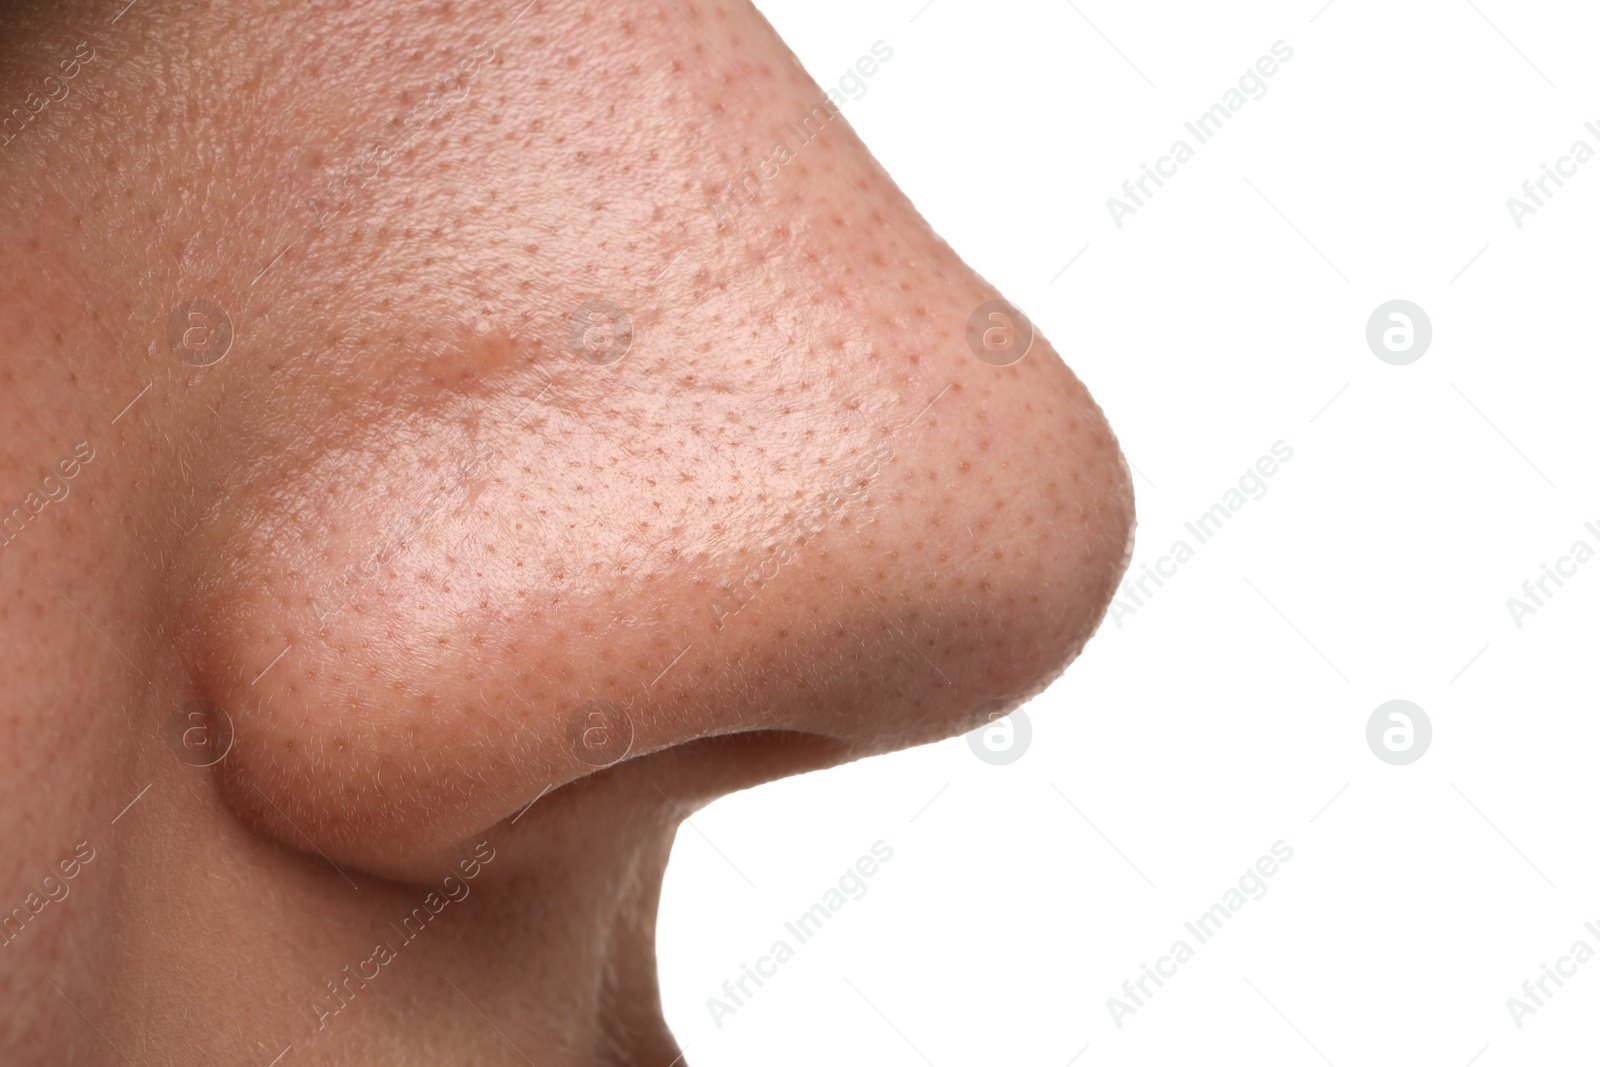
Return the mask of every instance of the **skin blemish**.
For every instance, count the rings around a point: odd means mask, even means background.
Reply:
[[[481,387],[531,359],[534,348],[520,343],[502,327],[495,325],[478,325],[448,332],[427,344],[418,357],[415,374],[416,384],[428,384],[447,388],[471,390]]]

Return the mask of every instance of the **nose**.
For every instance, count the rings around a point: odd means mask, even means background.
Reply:
[[[539,432],[434,433],[395,454],[398,430],[387,421],[262,499],[301,501],[296,513],[338,516],[320,535],[290,542],[254,506],[240,506],[225,524],[242,550],[210,553],[232,565],[195,612],[194,675],[203,695],[234,718],[235,746],[217,774],[245,817],[291,844],[375,870],[428,855],[517,812],[529,799],[587,775],[620,773],[652,753],[739,734],[791,739],[805,759],[843,760],[951,736],[1037,693],[1078,655],[1100,620],[1127,560],[1134,512],[1125,463],[1098,407],[1040,337],[1015,365],[992,366],[969,351],[961,327],[985,292],[930,308],[919,294],[873,342],[872,375],[828,386],[834,353],[776,381],[733,357],[734,370],[682,369],[671,331],[640,335],[633,370],[658,408],[642,412],[626,378],[582,379],[531,422]]]
[[[582,114],[547,113],[530,141],[499,149],[508,165],[533,156],[555,189],[591,188],[583,203],[542,207],[562,220],[507,221],[514,247],[463,217],[451,232],[466,235],[432,269],[527,302],[525,246],[538,241],[540,263],[562,265],[523,318],[496,317],[494,327],[438,325],[475,318],[431,285],[400,286],[404,301],[353,288],[342,317],[387,316],[396,329],[342,337],[325,363],[274,382],[282,408],[316,411],[310,435],[266,418],[250,432],[249,479],[222,480],[213,519],[176,566],[182,654],[196,695],[232,719],[234,746],[214,773],[240,817],[285,843],[380,872],[435,854],[578,779],[639,773],[663,753],[692,751],[708,783],[743,784],[739,738],[760,738],[766,774],[947,738],[1037,693],[1078,655],[1100,621],[1129,556],[1134,507],[1127,467],[1103,412],[1034,326],[945,247],[835,116],[731,211],[721,176],[737,175],[818,93],[799,75],[686,146],[704,103],[695,92],[627,98],[663,143],[636,158],[671,210],[641,202],[637,176],[613,167],[614,145]]]

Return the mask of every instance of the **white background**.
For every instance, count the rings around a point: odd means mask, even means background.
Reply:
[[[1518,628],[1505,602],[1600,522],[1595,474],[1595,241],[1600,159],[1585,167],[1519,229],[1505,201],[1600,124],[1599,15],[1588,5],[1484,0],[1122,4],[1093,0],[762,0],[760,6],[824,87],[881,39],[896,51],[845,115],[936,229],[986,278],[1031,315],[1101,402],[1137,471],[1139,534],[1132,573],[1155,561],[1278,440],[1295,451],[1254,499],[1136,612],[1106,624],[1064,679],[1027,707],[1032,745],[1008,767],[981,763],[963,739],[761,788],[717,803],[681,830],[666,884],[660,941],[668,1016],[695,1067],[833,1063],[892,1065],[1334,1064],[1551,1064],[1593,1061],[1600,960],[1587,964],[1518,1029],[1506,1000],[1600,926],[1594,666],[1600,559],[1587,565]],[[1157,157],[1279,39],[1295,50],[1267,87],[1119,230],[1105,201]],[[715,1025],[705,1002],[758,957],[878,839],[895,857],[740,1010]],[[1115,1026],[1106,1002],[1168,947],[1279,839],[1295,857],[1138,1012]],[[1433,721],[1432,748],[1412,766],[1388,766],[1366,747],[1367,718],[1394,697],[1416,701]],[[1407,367],[1379,362],[1364,340],[1368,315],[1396,297],[1417,302],[1433,321],[1432,347]]]

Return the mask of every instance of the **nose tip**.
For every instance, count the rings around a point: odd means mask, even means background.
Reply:
[[[1130,557],[1135,516],[1130,470],[1101,409],[1044,339],[1035,337],[1019,359],[963,358],[919,379],[895,404],[873,409],[868,418],[877,430],[812,512],[791,516],[714,595],[715,639],[695,648],[701,679],[674,673],[666,700],[694,699],[676,686],[702,687],[710,677],[731,677],[720,706],[677,718],[678,730],[729,731],[761,727],[825,735],[864,755],[951,736],[1039,693],[1077,657],[1102,620]]]
[[[1099,625],[1130,559],[1135,521],[1134,496],[1128,465],[1103,413],[1083,385],[1042,338],[1035,337],[1021,358],[978,359],[961,366],[954,389],[927,414],[927,434],[901,456],[901,488],[893,494],[905,540],[882,554],[904,565],[890,601],[900,608],[898,628],[925,634],[920,644],[926,659],[944,663],[937,675],[945,694],[943,717],[932,717],[925,738],[946,735],[1038,694],[1078,656]],[[912,533],[920,517],[924,531]]]

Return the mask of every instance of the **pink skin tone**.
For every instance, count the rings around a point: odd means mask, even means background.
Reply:
[[[25,109],[0,146],[0,369],[0,508],[22,507],[0,551],[1,910],[21,906],[82,840],[95,855],[0,948],[0,1061],[17,1064],[236,1063],[333,1064],[659,1064],[679,1055],[660,1013],[653,940],[660,881],[677,825],[709,800],[766,780],[956,735],[1043,689],[1085,648],[1126,565],[1134,518],[1128,471],[1100,408],[1041,336],[1009,367],[978,360],[966,342],[968,316],[997,295],[931,231],[759,15],[742,0],[504,3],[468,0],[397,13],[391,4],[143,3],[118,17],[99,2],[10,10],[0,34],[0,105]],[[569,319],[591,300],[623,310],[632,326],[622,359],[595,364],[569,347]],[[232,745],[213,767],[174,754],[183,708],[198,700],[232,724]],[[210,319],[178,318],[176,357],[167,319],[189,302],[227,314],[234,336],[222,355]],[[583,313],[576,333],[602,349],[618,328]],[[428,928],[411,942],[396,928],[421,905]]]

